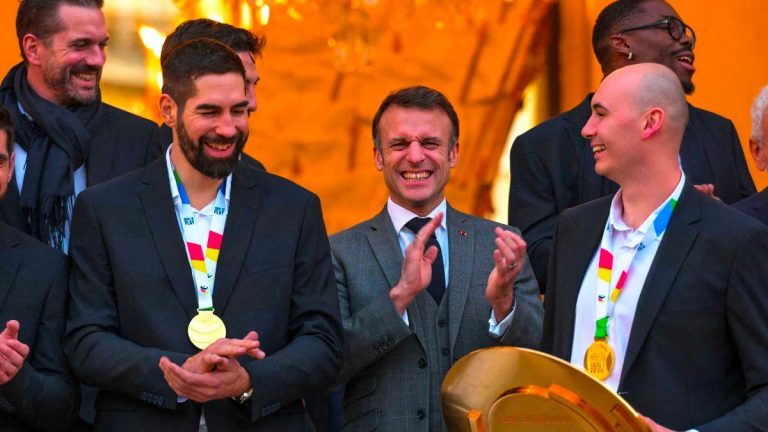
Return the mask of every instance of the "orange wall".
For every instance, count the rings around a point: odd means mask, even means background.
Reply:
[[[0,51],[0,77],[5,76],[5,72],[16,63],[20,61],[20,55],[17,46],[17,40],[15,34],[15,18],[18,5],[17,1],[0,1],[0,34],[0,44],[3,48]]]
[[[703,2],[699,0],[671,0],[673,5],[684,20],[696,30],[698,42],[695,52],[697,70],[694,79],[697,89],[690,99],[695,105],[721,114],[733,120],[747,152],[747,141],[750,135],[750,121],[749,108],[754,97],[762,86],[768,84],[768,54],[765,49],[768,41],[764,19],[766,0],[713,1]],[[561,52],[563,68],[563,105],[567,107],[577,104],[586,92],[597,86],[601,75],[588,46],[591,26],[597,13],[609,1],[603,0],[561,0],[561,6],[567,10],[568,19],[563,22],[565,35],[561,36],[569,44]],[[1,1],[0,9],[0,47],[0,69],[1,73],[20,60],[14,31],[17,1]],[[747,153],[747,159],[759,190],[768,185],[768,174],[756,172],[751,158]],[[589,59],[585,64],[584,57]]]

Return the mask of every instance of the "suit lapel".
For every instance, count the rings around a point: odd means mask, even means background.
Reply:
[[[400,278],[403,260],[397,234],[385,206],[384,210],[372,219],[367,234],[367,238],[372,252],[380,267],[390,287],[394,287],[398,282]],[[411,304],[407,309],[409,322],[422,346],[425,347],[424,333],[421,316],[418,305],[420,300],[421,294]]]
[[[390,287],[394,287],[399,282],[403,259],[396,233],[385,206],[385,209],[372,219],[367,234],[367,238],[373,254],[379,264]]]
[[[195,290],[195,285],[192,278],[191,268],[184,248],[184,244],[177,220],[171,195],[165,158],[163,157],[152,163],[143,180],[145,185],[139,193],[140,199],[144,208],[144,212],[158,252],[172,286],[179,300],[183,305],[189,319],[196,315],[197,305]]]
[[[447,286],[449,306],[449,317],[448,321],[450,346],[452,351],[457,337],[466,302],[470,289],[474,251],[474,239],[477,234],[471,222],[467,216],[447,205],[447,222],[449,246],[449,277]]]
[[[700,199],[704,199],[687,183],[654,258],[645,281],[639,298],[629,339],[620,382],[623,380],[636,358],[649,332],[684,261],[698,234],[697,230],[691,225],[701,219]]]
[[[570,232],[558,232],[558,244],[566,245],[557,249],[570,255],[559,258],[558,265],[556,303],[557,316],[562,317],[562,321],[555,324],[556,331],[560,333],[558,338],[559,342],[553,348],[554,354],[565,359],[570,359],[572,349],[576,308],[581,285],[585,277],[593,277],[585,274],[599,246],[603,233],[610,209],[612,198],[607,196],[599,206],[595,206],[589,216],[582,219],[592,222]]]
[[[0,202],[0,206],[5,216],[5,221],[8,225],[16,228],[24,232],[29,233],[30,227],[21,211],[20,202],[20,194],[17,185],[17,180],[15,172],[7,188],[6,194]]]
[[[221,250],[217,266],[213,297],[214,308],[222,314],[233,290],[251,241],[253,229],[257,220],[257,216],[261,195],[256,188],[256,178],[250,170],[245,169],[240,162],[233,175],[229,207]]]
[[[19,256],[12,250],[19,244],[8,240],[8,228],[4,223],[0,222],[0,306],[1,308],[13,284],[19,264]],[[0,323],[1,326],[6,324]]]

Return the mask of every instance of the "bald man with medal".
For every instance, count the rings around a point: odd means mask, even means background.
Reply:
[[[621,186],[617,193],[567,210],[558,218],[549,265],[542,350],[578,366],[624,399],[643,416],[651,432],[768,430],[768,269],[763,260],[768,254],[768,228],[696,189],[680,166],[679,151],[690,112],[679,79],[669,68],[652,62],[619,68],[605,78],[591,100],[592,115],[582,129],[582,135],[589,140],[597,172]]]
[[[163,59],[163,92],[159,107],[165,123],[173,130],[173,140],[164,157],[137,171],[81,193],[75,206],[70,250],[73,263],[70,312],[64,344],[77,377],[98,389],[95,431],[124,432],[147,430],[191,432],[234,431],[313,430],[301,399],[333,382],[341,367],[342,351],[340,315],[327,238],[318,197],[295,184],[239,161],[248,133],[248,104],[242,60],[229,47],[209,39],[197,39],[178,44]]]

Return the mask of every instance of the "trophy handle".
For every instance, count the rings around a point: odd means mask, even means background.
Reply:
[[[477,410],[470,410],[468,414],[469,428],[471,432],[486,432],[483,425],[482,416],[481,412]]]

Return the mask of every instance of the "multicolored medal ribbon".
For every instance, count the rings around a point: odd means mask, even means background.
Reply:
[[[615,353],[608,341],[608,327],[614,304],[618,301],[636,258],[654,238],[660,238],[666,229],[676,206],[681,190],[676,190],[658,213],[652,225],[636,248],[626,268],[621,272],[614,288],[610,290],[611,279],[614,268],[614,257],[612,249],[610,220],[607,222],[603,234],[598,259],[597,281],[596,326],[594,341],[587,349],[584,356],[584,365],[586,372],[598,380],[605,381],[612,374],[615,364]]]
[[[195,226],[194,210],[177,172],[173,168],[173,174],[178,192],[181,199],[181,205],[178,209],[181,220],[182,232],[188,257],[196,285],[196,291],[198,306],[198,314],[190,322],[188,328],[188,337],[193,344],[200,349],[204,349],[215,341],[226,336],[226,328],[224,322],[214,314],[213,301],[213,290],[215,279],[217,263],[221,246],[228,208],[226,200],[226,194],[229,178],[221,183],[214,205],[214,209],[207,237]],[[204,237],[205,243],[201,242]]]

